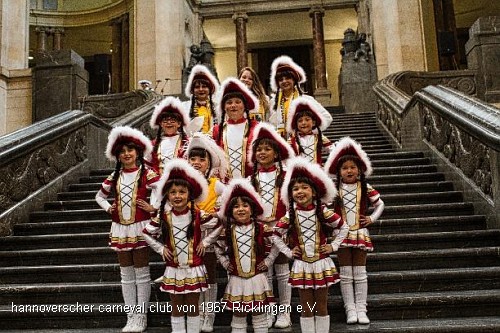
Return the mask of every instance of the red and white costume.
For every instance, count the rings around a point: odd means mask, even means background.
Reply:
[[[289,213],[276,224],[274,242],[281,252],[289,258],[293,257],[291,247],[299,246],[302,253],[301,259],[295,258],[291,271],[289,282],[293,287],[302,289],[311,288],[317,289],[327,287],[339,281],[339,277],[334,263],[330,256],[322,254],[318,251],[322,245],[327,244],[327,235],[323,233],[314,203],[307,207],[302,207],[294,203],[293,209],[295,222],[291,226]],[[330,202],[336,193],[333,182],[317,164],[311,164],[308,160],[298,157],[289,163],[286,177],[282,189],[282,197],[286,204],[292,193],[288,193],[288,187],[295,177],[304,177],[310,179],[315,185],[316,196],[324,203]],[[322,205],[321,210],[327,227],[340,230],[337,237],[331,244],[335,252],[349,231],[340,216]],[[290,248],[283,242],[282,238],[286,233],[290,240]]]
[[[229,209],[229,204],[232,198],[244,196],[249,197],[255,204],[255,210],[254,215],[261,216],[263,209],[258,195],[246,179],[233,179],[223,193],[221,200],[222,204],[219,212],[219,216],[228,220],[224,237],[220,238],[216,248],[216,254],[222,266],[227,269],[231,263],[233,270],[230,274],[223,298],[229,309],[233,309],[235,303],[239,303],[237,309],[260,305],[266,305],[275,301],[267,279],[267,270],[260,270],[256,267],[263,261],[267,267],[271,265],[278,253],[277,249],[269,253],[268,249],[271,242],[272,230],[263,224],[251,219],[245,224],[237,224],[232,217],[232,213]]]
[[[115,172],[106,178],[96,196],[97,203],[107,212],[111,206],[107,199],[113,190],[117,191],[114,201],[116,206],[111,215],[112,223],[109,237],[110,237],[109,245],[116,251],[127,251],[147,247],[147,243],[143,237],[142,230],[146,224],[150,222],[150,213],[140,209],[137,205],[137,200],[140,199],[147,201],[148,194],[152,189],[152,200],[158,196],[156,187],[156,183],[159,179],[159,175],[154,171],[144,166],[127,169],[121,169],[115,184],[114,180]],[[109,135],[106,155],[110,161],[116,161],[116,156],[122,145],[131,142],[144,147],[144,156],[151,154],[152,147],[150,141],[139,130],[124,126],[114,128]]]
[[[297,156],[303,157],[312,162],[322,165],[322,154],[330,151],[332,144],[328,138],[318,132],[318,130],[323,131],[329,127],[332,121],[332,118],[330,114],[323,106],[310,96],[303,95],[294,100],[290,105],[286,127],[289,137],[288,141]],[[300,133],[297,128],[298,113],[305,110],[309,111],[316,124],[311,133],[307,134]],[[318,140],[322,140],[321,150],[318,149]],[[299,143],[303,151],[304,152],[299,152]]]
[[[173,260],[166,260],[166,267],[160,289],[166,292],[177,294],[182,294],[196,292],[202,292],[207,289],[206,272],[202,257],[196,255],[196,248],[202,241],[205,247],[216,241],[218,235],[201,239],[201,225],[208,220],[203,218],[203,213],[195,208],[194,221],[191,214],[191,210],[187,206],[185,211],[179,212],[169,208],[166,203],[163,219],[159,216],[144,228],[145,239],[154,251],[162,255],[165,246],[173,255]],[[174,159],[168,163],[158,184],[158,188],[167,196],[165,186],[168,181],[174,179],[184,179],[189,183],[191,192],[196,201],[206,199],[207,191],[207,180],[184,159]],[[190,240],[187,233],[190,225],[193,225],[193,235]]]
[[[163,133],[160,139],[157,150],[153,151],[150,163],[156,171],[162,174],[167,162],[175,158],[182,158],[189,140],[187,136],[182,136],[180,132],[168,136]],[[189,113],[184,108],[181,101],[177,98],[168,96],[159,103],[155,108],[150,120],[150,127],[155,130],[159,130],[162,118],[169,114],[174,114],[181,119],[181,126],[183,129],[183,133],[187,133],[187,129],[190,122]],[[153,147],[156,147],[158,138],[154,138],[152,143]]]
[[[255,126],[259,123],[254,120],[248,121],[245,116],[239,120],[223,119],[225,97],[230,94],[236,94],[243,99],[246,109],[250,112],[258,108],[258,101],[251,91],[242,82],[235,78],[228,78],[222,84],[219,92],[216,97],[217,111],[217,118],[222,122],[214,126],[212,136],[217,143],[224,151],[227,157],[229,164],[228,178],[244,178],[251,174],[251,166],[247,157],[248,153],[251,149],[251,143],[253,139]],[[222,136],[219,135],[222,130]],[[244,133],[248,133],[247,137]]]

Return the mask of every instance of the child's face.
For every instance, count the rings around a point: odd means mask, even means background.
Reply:
[[[305,135],[307,134],[311,134],[312,132],[313,127],[316,126],[316,122],[310,116],[306,115],[304,115],[297,120],[297,128],[299,132],[300,133]]]
[[[178,185],[172,185],[172,186],[168,191],[167,195],[168,195],[167,199],[174,210],[178,211],[182,211],[186,208],[188,204],[189,192],[188,188],[186,186]]]
[[[240,120],[245,117],[244,116],[245,107],[244,103],[240,98],[234,97],[227,100],[226,100],[224,105],[225,111],[229,119],[233,120],[234,121]]]
[[[254,80],[251,72],[247,70],[244,70],[240,77],[240,81],[241,81],[250,89],[252,88]]]
[[[122,164],[124,168],[128,169],[136,167],[137,153],[136,149],[125,145],[124,144],[119,153],[119,159]]]
[[[343,183],[350,184],[352,184],[356,182],[359,176],[359,169],[355,162],[351,160],[346,160],[342,165],[340,169],[340,175]]]
[[[247,203],[238,198],[236,203],[233,207],[232,212],[233,217],[236,222],[240,224],[244,224],[250,221],[252,212],[250,204]]]
[[[197,170],[204,175],[205,175],[210,165],[210,161],[207,157],[193,156],[189,158],[189,163]]]
[[[195,99],[202,101],[204,101],[208,99],[210,92],[209,86],[204,83],[199,81],[197,82],[196,82],[194,86],[193,93],[195,97]]]
[[[299,204],[301,206],[305,207],[313,203],[313,200],[315,196],[313,188],[308,184],[306,183],[296,182],[292,187],[292,197],[295,203]]]
[[[276,153],[273,148],[273,147],[266,143],[260,143],[256,148],[256,159],[258,163],[259,163],[261,167],[267,167],[271,166],[274,162],[276,158]]]
[[[163,132],[163,134],[168,136],[177,134],[181,125],[180,121],[174,117],[171,117],[167,116],[161,120],[161,125]]]
[[[286,76],[281,76],[278,80],[278,84],[279,88],[283,91],[283,93],[287,94],[293,91],[294,85],[294,81],[292,77]]]

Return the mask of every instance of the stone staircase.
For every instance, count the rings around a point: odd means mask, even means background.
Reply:
[[[389,141],[379,131],[374,114],[334,114],[334,124],[324,133],[334,141],[347,134],[360,142],[371,158],[375,172],[369,181],[381,194],[386,206],[381,219],[371,227],[375,251],[368,255],[370,332],[500,332],[500,230],[487,230],[484,216],[474,214],[473,204],[463,201],[462,193],[455,191],[453,186],[421,152],[396,152]],[[110,306],[122,303],[118,266],[115,253],[107,247],[107,236],[110,224],[108,216],[95,203],[94,196],[104,178],[109,174],[111,170],[93,170],[77,184],[70,185],[66,192],[58,194],[58,200],[45,203],[45,210],[32,213],[29,222],[17,225],[13,236],[0,239],[0,330],[13,331],[25,329],[60,329],[65,332],[87,328],[89,332],[118,332],[125,320],[125,314],[111,312],[101,306]],[[329,310],[332,319],[331,332],[349,332],[368,327],[346,325],[338,284],[330,288]],[[156,312],[149,315],[150,332],[159,332],[161,327],[169,326],[169,314]],[[231,313],[225,312],[216,316],[216,332],[230,332]],[[153,279],[161,275],[163,266],[158,255],[152,255],[151,268]],[[151,302],[165,305],[169,298],[154,286]],[[28,311],[21,305],[55,305],[50,311]],[[270,331],[299,332],[299,314],[294,310],[292,329]],[[218,278],[220,295],[225,283],[225,273],[221,270]],[[298,304],[298,294],[293,291],[292,309]],[[57,305],[73,305],[66,309]]]

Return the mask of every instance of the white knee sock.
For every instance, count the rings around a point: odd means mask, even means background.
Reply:
[[[185,320],[184,316],[177,317],[171,316],[171,319],[172,333],[186,333],[186,329]]]

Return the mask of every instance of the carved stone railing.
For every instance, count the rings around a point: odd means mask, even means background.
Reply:
[[[424,151],[454,182],[458,189],[463,190],[467,200],[473,201],[478,212],[487,216],[489,227],[500,228],[500,109],[448,87],[440,86],[427,86],[410,96],[399,86],[393,85],[404,75],[399,73],[378,82],[374,87],[378,106],[377,115],[381,126],[395,141],[400,149],[412,149]]]
[[[107,165],[102,156],[102,151],[95,147],[105,147],[107,136],[111,127],[90,114],[75,110],[62,113],[0,138],[0,186],[2,190],[0,196],[0,235],[9,235],[14,225],[21,222],[26,222],[31,211],[42,208],[44,199],[55,195],[67,182],[73,181],[80,175],[88,172],[89,168],[99,168]]]
[[[93,96],[80,100],[82,108],[89,111],[75,110],[62,113],[0,138],[0,219],[0,236],[9,235],[15,224],[28,221],[30,212],[43,209],[43,202],[55,199],[57,194],[68,184],[77,181],[80,176],[88,174],[90,169],[111,167],[104,154],[109,132],[113,126],[126,125],[141,129],[146,133],[150,131],[148,123],[155,105],[164,97],[153,92],[138,91],[125,94]]]

